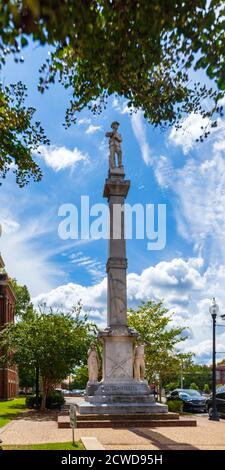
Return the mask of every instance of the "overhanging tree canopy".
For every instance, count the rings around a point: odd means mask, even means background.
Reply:
[[[38,164],[33,160],[32,155],[33,151],[38,151],[38,147],[42,144],[46,144],[49,142],[45,135],[44,131],[39,122],[34,122],[33,117],[35,112],[34,108],[25,106],[26,92],[26,88],[20,81],[16,84],[4,87],[0,83],[0,178],[5,178],[7,173],[10,169],[15,173],[17,184],[21,187],[28,183],[30,179],[37,181],[41,180],[42,174]]]
[[[71,99],[66,115],[67,126],[76,121],[77,113],[87,106],[95,113],[99,112],[104,108],[108,96],[114,93],[126,98],[130,109],[142,109],[149,122],[154,125],[178,125],[183,116],[192,112],[201,113],[203,117],[210,118],[222,111],[218,103],[221,93],[198,82],[194,83],[189,74],[190,69],[204,69],[209,78],[214,80],[220,90],[225,89],[224,33],[225,17],[225,6],[223,0],[150,0],[87,0],[83,1],[67,0],[9,0],[0,4],[0,29],[2,30],[0,46],[2,54],[1,60],[3,64],[8,53],[13,53],[16,61],[20,56],[20,49],[28,44],[29,36],[40,44],[47,44],[51,46],[51,54],[41,69],[39,89],[42,92],[58,79],[67,88],[72,88]],[[207,137],[208,129],[204,129],[202,134]],[[217,125],[214,118],[211,125]]]

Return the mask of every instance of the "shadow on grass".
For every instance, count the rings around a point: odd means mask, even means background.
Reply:
[[[58,416],[58,412],[55,410],[43,411],[45,412],[30,409],[29,411],[24,412],[17,415],[15,415],[13,419],[17,420],[22,419],[28,421],[57,421]]]
[[[0,413],[0,419],[9,420],[15,419],[19,416],[17,414],[8,412],[6,413]]]
[[[4,420],[7,422],[5,424],[13,420],[15,421],[20,420],[39,422],[50,421],[57,421],[58,413],[54,411],[44,412],[39,411],[39,412],[33,410],[29,410],[29,411],[20,412],[17,414],[11,413],[9,412],[0,414],[0,419]]]
[[[10,405],[9,409],[15,409],[22,410],[26,410],[27,408],[25,404],[13,404],[15,405]]]

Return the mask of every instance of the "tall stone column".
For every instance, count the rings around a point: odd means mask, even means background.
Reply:
[[[80,413],[118,414],[160,412],[167,412],[167,406],[156,404],[146,381],[138,376],[134,380],[134,344],[139,334],[127,325],[127,293],[126,276],[127,266],[124,218],[124,201],[128,194],[130,186],[130,181],[125,179],[124,169],[122,165],[121,136],[118,132],[119,123],[115,122],[111,126],[113,131],[105,134],[109,139],[109,148],[110,152],[108,177],[105,181],[103,197],[107,198],[109,206],[110,230],[108,248],[108,258],[106,266],[107,276],[107,327],[99,333],[99,338],[103,344],[103,356],[102,361],[103,375],[101,383],[90,381],[87,385],[85,402],[77,405]],[[116,155],[118,159],[118,165],[116,165]]]
[[[106,267],[108,281],[107,300],[107,324],[109,327],[117,325],[127,326],[127,300],[126,277],[127,262],[126,253],[126,247],[124,233],[124,200],[128,193],[130,185],[130,180],[124,180],[123,168],[120,172],[109,173],[109,178],[106,180],[104,190],[103,196],[108,198],[110,219],[110,235],[109,242],[108,259]]]
[[[110,228],[110,233],[108,249],[108,260],[106,265],[107,277],[107,328],[99,334],[104,346],[103,361],[103,379],[105,383],[117,383],[117,391],[124,390],[123,383],[133,381],[133,343],[139,334],[127,327],[127,293],[126,276],[127,266],[124,218],[124,202],[130,187],[130,181],[125,179],[124,170],[122,166],[118,168],[109,169],[109,175],[105,182],[104,191],[103,195],[108,201],[109,206]]]

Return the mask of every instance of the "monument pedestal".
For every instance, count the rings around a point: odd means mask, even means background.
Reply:
[[[85,402],[78,404],[78,409],[80,414],[112,414],[116,415],[125,414],[132,414],[167,413],[167,406],[155,403],[155,399],[148,386],[146,381],[136,381],[133,377],[133,358],[134,342],[139,334],[136,331],[127,327],[117,327],[111,328],[109,327],[99,333],[99,337],[103,342],[103,378],[101,382],[93,384],[87,383]]]

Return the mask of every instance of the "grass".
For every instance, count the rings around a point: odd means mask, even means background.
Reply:
[[[13,419],[20,413],[28,410],[25,404],[25,397],[21,397],[13,400],[7,401],[0,401],[0,427],[2,427],[8,423]]]
[[[82,443],[81,441],[77,441],[73,446],[72,442],[58,443],[35,444],[31,445],[3,445],[3,450],[75,450],[73,451],[80,450],[85,450],[85,448]]]

